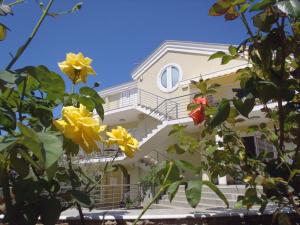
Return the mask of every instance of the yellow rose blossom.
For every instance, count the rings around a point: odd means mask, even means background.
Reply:
[[[66,56],[66,60],[62,62],[58,63],[58,65],[62,72],[64,73],[72,80],[73,84],[77,83],[82,82],[86,83],[86,79],[88,75],[94,75],[96,74],[93,68],[91,67],[92,59],[85,57],[81,52],[77,54],[72,53],[68,53]]]
[[[106,132],[106,133],[108,136],[109,137],[108,144],[115,144],[119,145],[119,147],[127,156],[131,158],[133,157],[136,150],[138,149],[139,143],[132,135],[128,133],[126,129],[120,126],[117,126],[117,128],[112,130],[111,132]]]
[[[80,146],[86,153],[90,153],[94,151],[100,150],[96,142],[101,141],[100,131],[101,132],[105,130],[106,126],[100,126],[100,122],[93,118],[92,119],[92,114],[87,110],[85,106],[81,105],[79,108],[72,106],[63,107],[62,112],[62,118],[58,120],[54,120],[54,124],[64,135],[66,137],[70,139],[75,143],[80,145]]]

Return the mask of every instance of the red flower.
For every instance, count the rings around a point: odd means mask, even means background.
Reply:
[[[195,125],[197,125],[203,122],[205,118],[205,106],[209,105],[208,104],[207,100],[208,99],[199,97],[192,100],[193,103],[195,104],[199,104],[199,107],[198,107],[190,112],[188,115],[193,119]]]
[[[197,97],[199,98],[195,98],[191,101],[195,104],[199,104],[207,106],[208,104],[207,98]]]

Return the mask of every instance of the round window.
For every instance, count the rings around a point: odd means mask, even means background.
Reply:
[[[162,91],[166,92],[170,92],[175,90],[178,86],[178,85],[181,80],[181,74],[180,70],[178,66],[171,64],[173,65],[168,65],[162,69],[158,77],[158,85]]]

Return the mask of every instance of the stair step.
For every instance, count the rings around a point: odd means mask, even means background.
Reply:
[[[241,194],[245,193],[245,187],[243,186],[238,186],[230,185],[228,186],[217,186],[220,191],[225,194],[233,194],[231,193]],[[209,187],[205,186],[203,186],[202,189],[203,192],[212,192],[212,191]],[[178,193],[183,192],[185,192],[185,187],[186,186],[182,185],[178,188]]]
[[[216,199],[202,198],[198,206],[207,206],[222,207],[226,207],[225,203],[221,200]],[[191,207],[187,201],[181,201],[173,200],[170,204],[169,200],[162,200],[158,202],[160,203],[158,204],[167,205],[172,205],[180,207],[189,208]],[[230,207],[233,207],[236,202],[237,201],[230,201],[228,200]]]
[[[201,197],[202,195],[202,198],[219,199],[220,199],[215,193],[209,192],[202,192]],[[177,193],[174,198],[174,200],[178,200],[182,201],[186,200],[186,198],[185,193]],[[227,200],[231,200],[236,201],[238,196],[240,195],[238,194],[224,194],[227,199]],[[168,200],[168,195],[164,195],[163,194],[162,199],[167,200]]]

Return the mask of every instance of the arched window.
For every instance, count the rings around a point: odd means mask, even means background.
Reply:
[[[180,81],[181,81],[182,77],[181,71],[178,65],[171,64],[166,66],[161,70],[161,71],[158,76],[157,82],[160,89],[165,92],[170,92],[175,90],[178,86]]]

